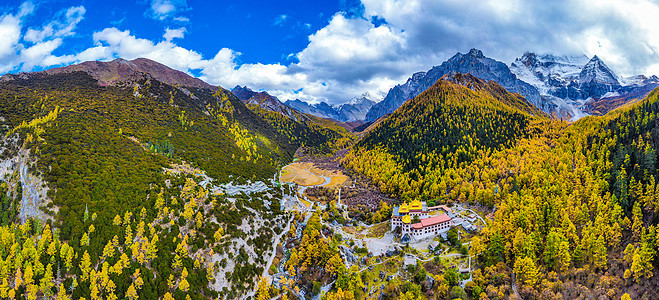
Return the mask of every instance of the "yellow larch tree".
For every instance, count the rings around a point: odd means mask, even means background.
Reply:
[[[58,290],[58,295],[57,300],[68,300],[70,299],[66,293],[66,290],[63,283],[60,283]]]
[[[85,251],[80,262],[80,267],[82,274],[82,281],[86,280],[89,276],[91,269],[91,259],[88,252],[86,251]]]
[[[137,291],[134,285],[135,284],[131,284],[127,290],[125,296],[126,298],[131,300],[135,300],[139,298]]]
[[[121,216],[120,215],[116,215],[113,220],[113,225],[117,226],[121,226],[122,222]]]
[[[257,290],[257,299],[260,300],[265,300],[270,299],[271,295],[269,290],[270,284],[267,278],[262,276],[261,277],[258,283]]]
[[[178,287],[181,291],[186,292],[188,292],[190,286],[188,281],[185,278],[181,280]]]

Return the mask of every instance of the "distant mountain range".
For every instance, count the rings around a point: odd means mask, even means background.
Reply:
[[[368,93],[365,93],[360,96],[356,97],[345,103],[338,105],[330,105],[324,102],[322,102],[315,104],[310,104],[304,101],[298,99],[286,101],[286,105],[287,105],[299,111],[321,117],[334,119],[343,122],[352,122],[364,120],[368,111],[376,104],[375,98]]]
[[[247,105],[252,104],[256,105],[267,110],[280,113],[298,122],[298,117],[292,108],[288,106],[283,103],[276,97],[270,95],[266,92],[256,92],[250,89],[246,86],[242,87],[238,85],[231,90],[233,94]]]
[[[324,102],[313,104],[297,99],[293,100],[289,100],[283,103],[276,97],[271,95],[264,91],[258,92],[252,90],[246,86],[242,87],[238,85],[230,91],[246,105],[254,104],[266,110],[280,113],[296,121],[300,117],[304,118],[304,114],[307,114],[322,118],[331,119],[342,122],[350,122],[363,121],[368,110],[376,103],[371,95],[366,93],[352,99],[345,103],[338,105],[330,105]]]
[[[388,92],[383,101],[373,106],[366,116],[366,122],[372,122],[385,115],[393,112],[407,100],[415,97],[427,89],[443,76],[450,73],[468,73],[479,78],[486,80],[493,80],[511,92],[519,93],[535,106],[544,110],[550,105],[545,103],[538,92],[534,87],[527,83],[518,79],[510,70],[506,64],[484,56],[480,50],[472,49],[466,54],[458,53],[448,60],[440,65],[434,67],[428,71],[415,73],[405,84],[395,86]]]
[[[408,100],[415,97],[426,90],[445,74],[468,73],[485,80],[493,80],[511,92],[519,93],[531,103],[545,112],[557,118],[575,120],[589,114],[602,115],[613,109],[634,99],[642,98],[659,85],[657,76],[648,77],[641,75],[621,79],[597,55],[590,59],[584,55],[574,56],[537,55],[533,53],[525,53],[522,57],[517,59],[509,66],[504,63],[484,56],[481,50],[472,49],[466,54],[458,53],[445,62],[425,72],[417,72],[403,84],[391,88],[383,101],[374,105],[366,115],[366,122],[373,122],[379,118],[391,113]]]
[[[638,99],[642,98],[659,85],[659,80],[656,76],[648,77],[641,75],[624,78],[618,76],[596,55],[589,59],[584,55],[580,56],[557,56],[549,54],[539,55],[532,53],[525,53],[521,58],[517,58],[511,65],[511,70],[519,78],[533,85],[543,97],[556,104],[556,109],[552,113],[557,117],[567,119],[577,119],[588,114],[602,115],[615,108],[633,99]]]
[[[544,112],[556,118],[566,120],[576,120],[587,115],[602,115],[613,109],[632,100],[642,98],[659,85],[659,78],[655,76],[648,77],[641,75],[624,78],[617,75],[597,55],[590,58],[584,55],[576,56],[560,56],[549,54],[538,55],[529,51],[509,65],[485,56],[479,49],[471,49],[467,54],[458,53],[440,65],[432,68],[426,72],[415,72],[405,83],[392,87],[383,100],[379,102],[367,92],[343,104],[333,105],[323,102],[312,104],[299,99],[289,100],[283,103],[265,92],[256,92],[246,87],[236,87],[231,91],[246,104],[254,104],[271,111],[279,112],[295,120],[295,111],[319,117],[351,124],[357,131],[367,127],[378,119],[392,113],[408,100],[418,96],[445,75],[468,74],[487,81],[492,80],[511,92],[520,94],[532,104]]]
[[[467,54],[458,53],[440,65],[432,68],[426,72],[415,73],[405,83],[392,87],[383,100],[378,103],[368,92],[339,105],[331,105],[324,102],[313,104],[297,99],[283,102],[263,91],[257,92],[245,87],[237,86],[230,91],[245,104],[253,104],[270,111],[278,112],[297,122],[300,115],[294,111],[347,123],[360,124],[364,121],[371,123],[381,117],[393,112],[406,101],[419,95],[446,74],[467,73],[485,80],[493,80],[511,92],[516,92],[523,96],[532,104],[558,119],[575,120],[590,114],[601,115],[634,99],[642,98],[659,85],[659,78],[655,76],[648,77],[641,75],[622,78],[613,71],[597,55],[589,59],[586,55],[574,56],[560,56],[549,54],[538,54],[527,52],[508,66],[504,63],[487,57],[479,49],[471,49]],[[154,79],[173,86],[214,90],[218,88],[188,75],[147,59],[140,58],[130,61],[119,59],[109,62],[87,62],[62,68],[49,69],[42,73],[50,75],[80,71],[90,74],[102,85],[119,85],[143,79]]]

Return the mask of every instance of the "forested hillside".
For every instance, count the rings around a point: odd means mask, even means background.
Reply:
[[[189,299],[250,297],[251,293],[268,298],[274,294],[300,295],[300,290],[318,293],[326,285],[325,299],[349,299],[372,295],[362,285],[376,286],[375,271],[369,271],[368,249],[351,244],[326,226],[342,214],[333,201],[311,215],[285,213],[279,205],[285,191],[268,182],[278,168],[289,162],[299,147],[312,154],[323,154],[352,145],[356,137],[331,121],[300,114],[295,119],[256,105],[245,105],[226,90],[164,84],[146,75],[103,87],[86,72],[65,72],[58,74],[33,73],[6,77],[0,84],[0,127],[2,138],[0,168],[7,174],[0,184],[0,298],[33,299],[37,297],[131,299]],[[342,162],[345,167],[368,177],[384,192],[402,200],[421,199],[439,204],[467,203],[492,213],[484,229],[458,250],[473,257],[477,268],[464,288],[458,288],[458,274],[439,259],[400,270],[391,260],[373,269],[404,276],[382,284],[384,299],[423,299],[430,296],[439,298],[502,299],[515,294],[525,299],[621,298],[625,292],[633,298],[658,299],[656,270],[659,241],[657,234],[657,148],[659,141],[659,89],[644,100],[616,110],[603,117],[586,117],[575,123],[552,120],[519,95],[510,93],[494,82],[486,82],[467,74],[450,74],[381,122],[353,146]],[[218,186],[228,182],[243,183],[264,180],[264,190],[244,188],[227,194]],[[260,275],[279,272],[283,258],[287,282],[275,289]],[[359,262],[347,262],[347,244],[363,257]],[[384,201],[377,214],[385,217],[391,211]],[[431,272],[436,284],[424,283]],[[44,212],[41,220],[33,219],[35,212]],[[278,258],[268,262],[270,252]]]
[[[301,147],[309,154],[317,154],[322,155],[351,146],[355,142],[356,137],[345,129],[330,120],[302,113],[292,110],[295,119],[276,111],[272,111],[253,104],[247,104],[247,106],[277,130],[278,133],[286,137],[291,144],[297,147]]]
[[[654,91],[644,100],[630,107],[621,108],[603,117],[587,117],[574,124],[546,119],[520,106],[512,107],[461,86],[440,80],[427,92],[410,101],[366,136],[351,152],[344,163],[349,167],[372,178],[383,190],[406,199],[418,196],[444,203],[460,202],[483,205],[495,211],[481,237],[473,238],[469,252],[478,258],[479,269],[474,272],[473,283],[466,288],[471,299],[496,299],[515,294],[510,282],[516,282],[518,295],[525,299],[621,298],[625,290],[632,298],[657,299],[655,268],[658,243],[656,235],[657,187],[656,149],[659,138],[657,116],[659,112],[658,91]],[[426,115],[442,111],[451,113],[435,114],[435,121],[425,120]],[[489,105],[481,102],[489,99]]]
[[[291,160],[299,144],[313,144],[300,135],[300,140],[290,141],[288,135],[252,111],[226,90],[164,84],[147,75],[133,76],[104,87],[86,72],[74,71],[55,74],[35,73],[5,76],[0,84],[0,113],[2,125],[2,167],[7,176],[2,179],[0,204],[2,208],[0,234],[0,298],[29,298],[56,295],[66,298],[151,299],[158,298],[171,299],[234,298],[245,293],[255,284],[265,264],[264,255],[273,236],[282,230],[284,215],[277,214],[279,201],[270,201],[273,194],[227,195],[213,186],[233,181],[236,185],[257,180],[269,181],[277,169]],[[329,141],[325,131],[319,130],[318,140]],[[45,213],[41,220],[30,219],[41,210]],[[237,255],[241,258],[240,265],[232,261]],[[246,231],[237,227],[250,224]],[[47,197],[34,196],[42,191]]]
[[[482,153],[512,147],[518,139],[528,136],[530,124],[544,119],[545,115],[517,94],[511,94],[493,81],[487,82],[470,75],[455,74],[445,77],[423,93],[405,104],[373,130],[366,134],[346,157],[347,166],[374,179],[384,192],[402,196],[406,199],[419,196],[425,199],[435,198],[450,193],[453,189],[447,189],[448,177],[442,178],[438,177],[449,175],[445,171],[471,162]],[[458,196],[461,191],[452,191],[458,194],[450,196]]]
[[[152,80],[136,82],[133,88],[101,87],[84,72],[56,75],[33,74],[28,80],[18,79],[3,83],[0,89],[0,114],[6,118],[6,123],[11,129],[5,136],[18,134],[25,148],[29,149],[38,159],[36,166],[50,185],[50,194],[56,206],[60,207],[59,218],[71,220],[63,224],[63,235],[68,237],[71,228],[79,228],[76,223],[84,206],[103,212],[101,218],[109,217],[128,207],[137,207],[146,197],[150,185],[161,178],[162,170],[170,162],[185,161],[206,171],[212,177],[227,182],[232,178],[257,179],[270,177],[279,165],[290,160],[295,149],[286,139],[224,89],[214,93],[210,90],[189,88],[190,96],[177,88]]]

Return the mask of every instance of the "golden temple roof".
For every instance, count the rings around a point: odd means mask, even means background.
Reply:
[[[409,207],[410,212],[411,211],[421,211],[423,210],[423,206],[421,202],[418,200],[413,200]]]
[[[399,214],[409,213],[407,212],[409,212],[409,208],[407,204],[405,203],[403,203],[399,208]]]
[[[408,224],[412,223],[411,222],[411,217],[408,215],[404,215],[402,219],[403,223]]]

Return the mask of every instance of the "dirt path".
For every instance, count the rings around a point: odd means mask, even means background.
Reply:
[[[264,277],[269,276],[268,272],[270,268],[271,267],[277,252],[277,245],[281,242],[281,238],[285,235],[287,234],[290,229],[291,224],[294,218],[291,216],[288,221],[286,226],[283,230],[276,238],[272,243],[273,249],[272,253],[268,260],[268,262],[265,267],[262,276]]]
[[[516,299],[522,299],[519,294],[518,291],[516,283],[516,274],[513,272],[512,271],[512,269],[508,268],[512,272],[512,289],[516,297]]]
[[[264,268],[262,275],[263,279],[267,277],[272,279],[268,272],[276,256],[277,246],[280,242],[282,237],[287,234],[290,229],[290,226],[294,218],[291,216],[288,221],[286,226],[282,232],[276,237],[272,244],[273,249],[267,263]],[[253,298],[256,294],[257,289],[258,285],[253,288],[255,289],[244,295],[242,299],[249,299]],[[271,299],[275,299],[280,296],[278,296]]]

